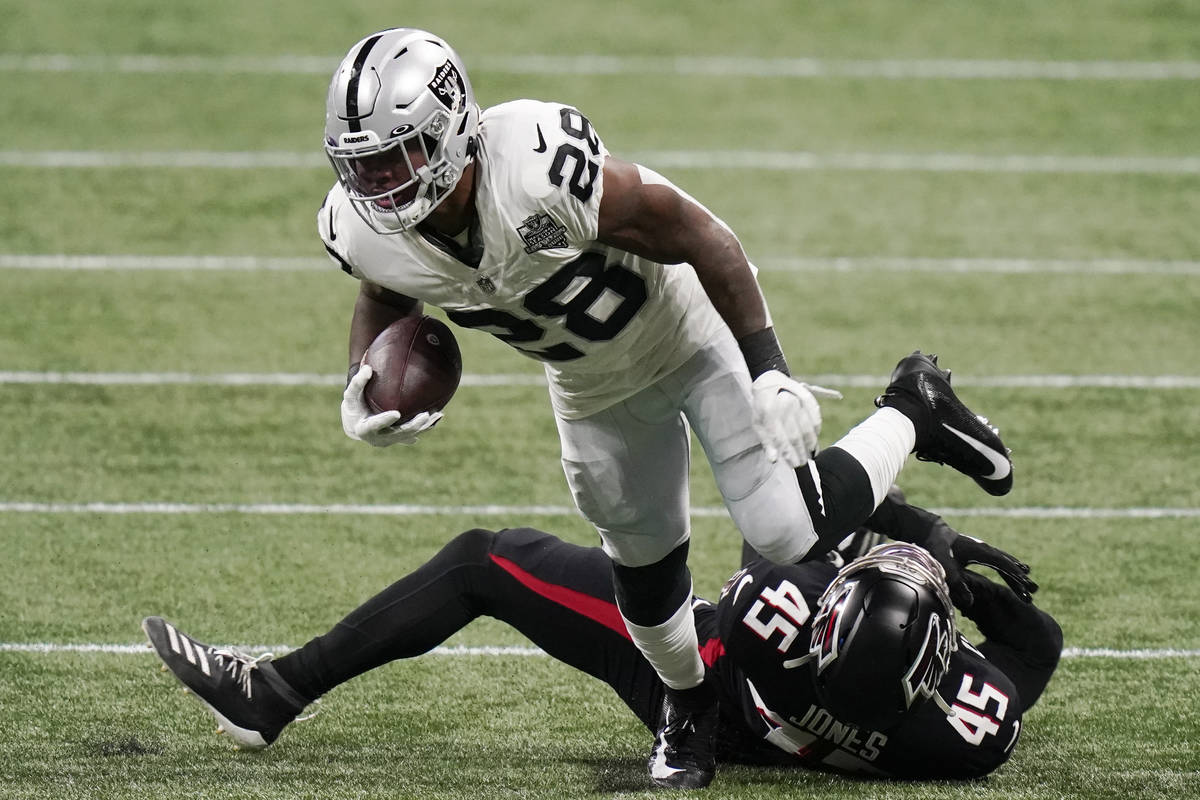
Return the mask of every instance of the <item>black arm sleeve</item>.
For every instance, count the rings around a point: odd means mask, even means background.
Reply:
[[[894,540],[922,545],[928,535],[942,520],[938,515],[921,508],[907,504],[898,491],[894,490],[888,493],[880,504],[866,520],[865,525],[873,531],[883,534]]]
[[[1025,708],[1032,707],[1044,690],[1057,666],[1063,647],[1063,634],[1059,625],[1049,614],[1032,604],[1023,601],[1007,587],[966,569],[964,575],[976,600],[965,615],[974,622],[986,639],[979,647],[980,651],[1009,677],[1017,688]]]

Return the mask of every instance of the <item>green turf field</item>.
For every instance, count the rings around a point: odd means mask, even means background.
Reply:
[[[990,415],[1014,450],[1016,489],[996,500],[948,469],[912,462],[901,479],[912,500],[1033,563],[1040,603],[1062,623],[1069,651],[1008,764],[982,783],[894,785],[811,773],[725,768],[704,796],[715,798],[1180,798],[1200,796],[1200,461],[1200,150],[1200,4],[1189,0],[1094,0],[1090,2],[639,2],[624,4],[474,0],[445,4],[102,0],[0,1],[0,348],[0,798],[534,798],[650,796],[643,763],[651,739],[607,689],[540,655],[442,654],[386,667],[330,693],[320,713],[261,754],[238,754],[141,645],[140,618],[160,613],[203,640],[267,646],[298,646],[466,528],[532,524],[592,544],[591,528],[571,511],[540,367],[479,332],[459,332],[468,377],[439,428],[414,448],[377,451],[344,438],[337,419],[354,282],[324,260],[313,216],[333,177],[320,152],[326,81],[341,54],[361,36],[392,24],[428,27],[458,46],[484,106],[522,96],[573,103],[588,115],[610,149],[658,168],[729,221],[756,263],[793,371],[843,389],[845,400],[824,405],[826,444],[865,415],[896,359],[916,348],[940,353],[969,405]],[[701,455],[693,467],[694,571],[699,592],[713,595],[736,565],[739,548]],[[484,620],[446,643],[452,647],[523,646],[516,633]]]

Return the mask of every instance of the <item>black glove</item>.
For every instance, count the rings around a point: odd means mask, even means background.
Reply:
[[[1018,597],[1028,603],[1039,586],[1027,576],[1031,568],[1006,552],[972,537],[959,534],[938,515],[905,502],[903,494],[894,486],[867,523],[871,528],[896,540],[913,543],[927,550],[944,568],[953,604],[962,610],[969,609],[975,600],[964,574],[967,565],[976,564],[993,568]]]
[[[1006,552],[977,539],[957,533],[938,516],[925,512],[931,519],[931,524],[923,537],[914,537],[914,543],[929,551],[944,569],[952,600],[955,606],[964,611],[971,608],[974,598],[964,574],[968,565],[977,564],[994,569],[1018,597],[1027,602],[1031,602],[1031,596],[1038,588],[1037,584],[1028,578],[1029,567]]]
[[[1038,584],[1027,576],[1031,568],[1008,553],[973,537],[958,534],[951,547],[953,559],[961,569],[973,564],[978,564],[994,569],[1014,593],[1025,602],[1032,602],[1032,595],[1039,589]]]

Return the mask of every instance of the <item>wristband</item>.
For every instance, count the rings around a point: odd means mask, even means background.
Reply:
[[[737,341],[740,349],[746,361],[752,380],[764,373],[771,370],[777,370],[790,377],[790,372],[776,336],[772,326],[741,337]]]

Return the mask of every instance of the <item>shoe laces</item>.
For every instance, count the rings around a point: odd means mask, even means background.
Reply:
[[[237,685],[244,696],[249,700],[253,700],[253,674],[260,664],[273,658],[273,653],[267,653],[254,657],[240,651],[232,649],[212,649],[212,655],[219,668],[223,668]]]
[[[274,659],[273,653],[268,652],[256,657],[231,648],[214,648],[211,653],[219,668],[224,668],[248,700],[253,700],[253,674],[260,664]],[[321,701],[319,697],[311,703],[313,709],[311,713],[297,717],[291,722],[306,722],[319,714],[321,709],[317,707]]]

